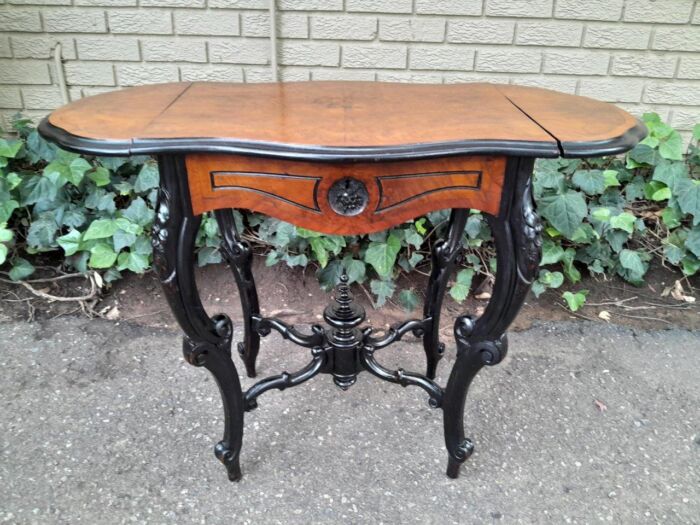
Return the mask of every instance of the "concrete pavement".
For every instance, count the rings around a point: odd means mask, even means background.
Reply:
[[[347,393],[337,389],[326,375],[296,388],[262,394],[257,411],[247,414],[242,459],[243,481],[231,484],[212,452],[223,428],[219,394],[209,373],[182,362],[178,332],[135,325],[70,317],[43,323],[0,323],[0,487],[0,524],[223,523],[563,523],[697,523],[700,519],[700,431],[698,427],[700,392],[700,333],[678,330],[646,332],[602,324],[574,323],[545,324],[510,336],[510,354],[500,366],[484,370],[474,383],[465,416],[477,451],[464,466],[460,480],[446,479],[441,412],[428,408],[424,391],[386,383],[364,373]],[[259,361],[262,376],[303,367],[310,355],[272,336],[264,340]],[[423,355],[419,344],[409,342],[383,350],[379,357],[387,365],[423,370]],[[447,357],[440,365],[440,382],[446,381],[455,349],[448,345]]]

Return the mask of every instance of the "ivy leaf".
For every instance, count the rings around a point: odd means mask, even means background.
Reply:
[[[284,254],[283,257],[284,262],[290,267],[294,267],[299,266],[304,267],[308,265],[308,257],[304,254],[300,254],[294,255]],[[279,254],[273,251],[268,254],[271,264],[265,263],[269,266],[279,261],[276,260]]]
[[[312,251],[315,256],[321,267],[321,268],[325,268],[328,262],[328,253],[326,249],[323,237],[313,237],[308,240],[312,250]]]
[[[143,228],[137,224],[132,222],[125,217],[120,217],[116,219],[115,218],[114,222],[118,228],[125,232],[137,235],[142,234]],[[219,242],[218,237],[218,229],[216,229],[217,235],[216,234],[217,243]]]
[[[604,170],[602,174],[604,178],[606,188],[611,187],[617,187],[621,186],[620,182],[618,179],[618,171],[614,170]]]
[[[542,269],[539,274],[538,279],[533,282],[531,289],[536,298],[549,288],[558,288],[563,284],[564,278],[563,274],[560,272],[552,272]]]
[[[19,208],[19,203],[15,200],[10,199],[10,200],[0,202],[0,223],[4,223],[8,221],[12,215],[15,209]]]
[[[589,195],[598,195],[603,193],[607,187],[605,175],[599,170],[578,170],[573,174],[572,183]]]
[[[120,271],[127,269],[135,273],[142,273],[149,268],[149,261],[147,256],[146,256],[131,252],[123,252],[119,254],[117,261],[118,264],[117,269]]]
[[[350,284],[354,282],[363,282],[365,278],[366,270],[366,266],[364,262],[356,259],[354,259],[350,256],[346,256],[342,262],[343,267],[345,270],[348,277],[348,281]]]
[[[135,242],[137,238],[135,234],[126,232],[122,229],[118,229],[113,236],[113,240],[114,250],[118,253],[124,248],[132,246]]]
[[[457,274],[455,283],[451,287],[449,292],[452,298],[459,303],[463,302],[469,294],[474,273],[474,269],[468,268],[460,270]]]
[[[72,228],[76,228],[82,226],[86,221],[86,217],[84,212],[84,208],[77,205],[70,205],[66,210],[63,215],[61,222],[61,226],[67,226]]]
[[[153,252],[153,248],[152,244],[150,240],[147,236],[139,236],[131,247],[130,251],[141,255],[145,255],[150,256]]]
[[[217,248],[213,247],[204,247],[198,251],[197,256],[197,264],[201,267],[210,264],[216,264],[222,262],[222,258],[221,254]]]
[[[655,168],[652,176],[652,180],[664,183],[668,188],[674,189],[679,181],[683,180],[688,178],[688,168],[686,164],[682,162],[673,162],[665,160],[658,164]]]
[[[382,307],[386,302],[386,300],[392,297],[395,291],[395,285],[392,281],[386,280],[382,280],[374,279],[370,281],[370,288],[373,293],[377,296],[376,307]]]
[[[115,220],[111,219],[99,219],[92,222],[84,234],[83,239],[84,241],[90,240],[107,238],[112,237],[119,228],[119,226]]]
[[[93,188],[87,192],[88,194],[84,202],[85,207],[89,209],[96,209],[101,211],[105,211],[109,213],[114,213],[116,210],[116,206],[114,200],[115,196],[112,192],[107,192],[101,188]]]
[[[9,229],[7,228],[7,224],[3,221],[4,222],[0,222],[0,243],[5,243],[11,241],[13,237],[13,232]]]
[[[33,222],[29,228],[26,239],[28,246],[42,250],[46,250],[51,248],[55,240],[55,235],[57,230],[57,226],[52,213],[48,213]]]
[[[91,180],[99,187],[105,186],[109,184],[111,180],[109,170],[103,167],[97,167],[92,171],[88,174],[88,178]]]
[[[681,223],[682,215],[680,211],[675,207],[671,207],[669,206],[664,209],[661,214],[662,221],[666,227],[670,229],[677,228]]]
[[[5,179],[8,185],[10,190],[12,190],[16,188],[22,182],[22,178],[15,172],[11,172],[6,175]]]
[[[134,190],[139,193],[144,192],[159,186],[159,175],[157,163],[153,160],[149,160],[143,164],[134,184]]]
[[[542,258],[539,266],[544,266],[554,264],[560,261],[564,254],[564,250],[561,245],[554,242],[550,240],[544,240],[542,247]]]
[[[14,158],[17,153],[21,149],[22,145],[22,141],[18,140],[7,140],[0,137],[0,157]]]
[[[398,299],[399,304],[408,312],[415,310],[419,303],[419,299],[416,293],[412,290],[403,289],[399,294]]]
[[[693,215],[693,225],[697,225],[700,224],[700,181],[687,179],[678,182],[676,189],[678,204],[683,212]]]
[[[609,207],[596,207],[591,212],[591,217],[596,220],[602,222],[607,222],[611,219],[612,211]]]
[[[137,224],[142,227],[147,225],[153,221],[154,211],[148,208],[145,201],[140,196],[139,198],[134,199],[127,209],[122,212],[122,216]]]
[[[539,167],[544,169],[536,170],[534,177],[534,184],[540,189],[559,189],[563,187],[564,183],[564,174],[559,171],[555,165],[544,165],[540,164]]]
[[[79,157],[71,161],[68,167],[68,172],[66,177],[68,181],[72,183],[73,185],[78,186],[83,179],[86,172],[92,168],[89,162],[83,158]]]
[[[336,260],[333,260],[324,268],[319,271],[317,275],[321,288],[327,291],[333,288],[339,281],[343,268],[340,261]]]
[[[700,258],[700,227],[694,227],[688,234],[685,243],[685,247],[693,253],[696,257]]]
[[[542,215],[560,232],[567,237],[571,237],[579,226],[581,225],[588,211],[587,205],[583,195],[579,192],[569,190],[564,193],[544,196],[540,201],[540,210]]]
[[[109,170],[116,171],[123,166],[132,162],[137,163],[136,158],[122,157],[98,157],[98,160],[101,165],[105,167]]]
[[[687,253],[684,247],[683,247],[670,243],[664,245],[664,255],[669,262],[675,265],[680,264],[681,260],[685,257]]]
[[[634,283],[639,283],[646,272],[647,268],[646,264],[642,259],[639,252],[627,249],[624,249],[620,252],[619,261],[621,268],[628,271],[620,273],[622,277]]]
[[[423,217],[414,222],[414,225],[416,229],[421,235],[425,235],[427,232],[427,230],[425,226],[426,219],[427,218]]]
[[[423,243],[423,236],[416,231],[412,228],[408,228],[410,229],[405,230],[405,241],[412,246],[417,249],[421,247]]]
[[[564,281],[564,277],[562,273],[557,271],[552,272],[545,270],[538,276],[538,281],[545,285],[549,288],[558,288],[562,285]]]
[[[115,263],[117,256],[112,247],[105,242],[97,242],[90,250],[90,257],[88,264],[90,267],[98,269],[103,269],[110,268]]]
[[[597,233],[593,229],[591,225],[584,223],[578,228],[571,237],[570,240],[576,243],[581,244],[588,244],[594,239],[599,237]]]
[[[29,276],[35,272],[35,268],[30,262],[23,258],[17,256],[12,262],[12,268],[10,269],[9,276],[13,281],[19,281]]]
[[[41,137],[36,130],[32,130],[27,137],[26,146],[29,159],[32,164],[42,161],[51,162],[57,157],[58,148]]]
[[[482,226],[484,221],[483,216],[479,214],[470,215],[466,221],[465,230],[467,234],[470,239],[475,239],[481,234]]]
[[[634,215],[628,212],[624,212],[610,218],[610,226],[615,229],[619,229],[627,232],[631,234],[634,230],[634,226],[636,219]]]
[[[566,302],[569,308],[573,312],[575,312],[581,308],[585,303],[588,290],[581,290],[574,293],[567,291],[562,294],[562,296]]]
[[[70,256],[75,254],[79,250],[80,246],[81,238],[81,233],[73,228],[70,232],[64,235],[57,238],[57,242],[59,246],[63,249],[66,256]]]
[[[673,160],[682,160],[683,156],[683,142],[679,133],[675,130],[671,130],[671,133],[666,137],[660,140],[658,148],[659,153],[663,158]]]
[[[8,247],[4,244],[0,243],[0,265],[4,264],[6,260],[8,252]]]
[[[22,200],[22,205],[29,205],[44,201],[50,202],[55,200],[60,187],[47,177],[41,176],[35,176],[28,179],[21,192],[25,196]]]
[[[371,242],[365,253],[364,260],[373,267],[380,277],[386,278],[392,273],[395,261],[401,247],[400,241],[393,233],[387,237],[386,242]]]
[[[574,266],[574,261],[576,254],[576,250],[572,248],[567,248],[564,253],[562,260],[563,268],[563,272],[566,277],[570,282],[575,283],[579,282],[581,279],[581,275],[578,269]]]
[[[640,199],[644,197],[644,191],[645,181],[642,176],[637,175],[630,181],[626,183],[624,190],[625,197],[629,203],[630,202]]]
[[[662,201],[670,199],[672,194],[670,188],[664,187],[655,191],[651,196],[651,200],[658,202],[658,201]]]
[[[696,274],[700,269],[700,259],[697,258],[691,255],[689,255],[683,259],[682,264],[682,269],[684,274],[690,276]]]
[[[415,268],[420,262],[424,260],[424,256],[422,254],[415,252],[414,251],[408,259],[408,262],[411,267],[411,268]]]
[[[304,238],[318,237],[320,235],[302,228],[298,228],[291,224],[280,220],[277,225],[273,241],[276,246],[282,247],[286,246],[297,236]]]
[[[628,158],[635,162],[631,165],[628,161],[628,167],[637,167],[633,164],[637,162],[637,165],[648,165],[655,166],[659,160],[659,156],[658,151],[648,145],[640,143],[631,150],[628,154]]]

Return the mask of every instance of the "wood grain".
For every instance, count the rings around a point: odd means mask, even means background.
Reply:
[[[352,150],[406,147],[403,154],[416,156],[414,150],[434,144],[460,144],[465,152],[470,143],[478,144],[478,153],[493,151],[496,145],[509,154],[557,156],[560,144],[595,143],[622,136],[637,126],[639,121],[611,104],[537,88],[488,84],[421,85],[372,82],[312,82],[256,84],[210,83],[195,82],[137,87],[82,99],[57,110],[48,117],[48,123],[55,129],[80,137],[123,144],[128,151],[157,151],[160,143],[170,151],[184,146],[189,151],[201,151],[219,147],[242,151],[256,145],[263,145],[279,157],[296,158],[307,149],[348,148]],[[58,132],[53,138],[70,148],[70,137],[63,139]],[[89,151],[92,146],[83,144],[72,147]]]
[[[192,207],[195,214],[225,208],[241,208],[253,210],[322,233],[347,235],[373,232],[383,230],[432,211],[449,208],[467,208],[478,209],[494,215],[498,215],[505,168],[505,157],[491,156],[456,157],[427,160],[374,163],[319,163],[270,159],[221,154],[189,154],[186,159]],[[328,191],[335,182],[348,177],[361,181],[367,189],[369,200],[365,210],[354,216],[344,216],[333,211],[328,200]]]
[[[568,144],[574,145],[581,142],[599,142],[622,136],[637,124],[638,120],[630,114],[615,107],[587,97],[569,95],[547,90],[509,85],[507,86],[498,86],[498,90],[504,94],[514,104],[534,120],[566,148]]]

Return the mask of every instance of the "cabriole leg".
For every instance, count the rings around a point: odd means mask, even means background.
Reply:
[[[239,292],[244,323],[244,339],[242,343],[238,343],[238,352],[244,362],[248,377],[256,377],[256,362],[260,344],[260,337],[253,327],[253,316],[259,316],[259,301],[251,267],[252,261],[252,251],[250,245],[246,242],[242,241],[236,227],[232,209],[216,210],[214,213],[222,235],[222,251],[233,273]]]
[[[424,306],[424,318],[431,320],[425,326],[423,337],[423,344],[427,362],[427,369],[426,376],[431,379],[435,378],[438,363],[444,353],[444,344],[439,341],[439,329],[441,308],[448,280],[454,269],[456,259],[461,247],[461,241],[467,218],[468,210],[464,209],[453,209],[450,216],[448,230],[445,240],[436,241],[432,251],[432,266]]]
[[[232,324],[226,315],[218,315],[211,318],[207,315],[201,303],[194,278],[194,244],[201,218],[192,216],[185,186],[187,177],[183,158],[176,156],[164,156],[159,159],[161,182],[153,229],[154,265],[162,284],[164,293],[177,320],[185,334],[183,341],[184,358],[192,365],[205,367],[212,373],[218,385],[224,406],[225,426],[223,439],[215,446],[215,455],[226,466],[230,480],[235,481],[241,478],[239,459],[242,442],[244,405],[238,374],[231,357]]]
[[[492,297],[482,316],[475,320],[467,315],[456,319],[454,331],[457,345],[457,359],[450,375],[443,399],[445,441],[448,454],[447,476],[454,478],[458,476],[460,466],[471,454],[474,448],[471,440],[465,438],[463,416],[467,392],[473,379],[481,368],[499,363],[507,354],[507,342],[505,331],[517,314],[537,274],[540,258],[541,241],[540,237],[541,225],[532,203],[530,176],[532,172],[533,159],[510,158],[507,166],[501,208],[498,217],[487,216],[495,241],[497,252],[497,273]]]

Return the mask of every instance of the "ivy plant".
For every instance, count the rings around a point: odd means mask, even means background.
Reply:
[[[568,282],[579,283],[583,270],[593,275],[618,275],[630,283],[641,284],[653,256],[689,276],[700,271],[700,125],[695,127],[689,150],[684,151],[682,136],[652,113],[643,116],[650,135],[625,156],[588,159],[561,159],[537,161],[533,181],[534,197],[544,223],[542,268],[532,290],[537,295]],[[34,261],[39,253],[62,258],[62,265],[78,271],[99,270],[108,283],[126,272],[143,273],[153,264],[150,236],[159,177],[156,161],[148,157],[114,158],[83,156],[62,150],[42,139],[28,119],[16,118],[11,137],[0,138],[0,260],[13,280],[27,279],[35,270]],[[293,267],[314,267],[321,286],[327,289],[335,285],[343,272],[374,296],[377,307],[394,298],[409,311],[421,302],[413,289],[397,290],[397,277],[410,272],[426,272],[433,244],[444,235],[449,213],[443,209],[386,231],[363,236],[328,236],[252,212],[235,212],[236,225],[269,265],[284,264]],[[471,211],[462,240],[464,251],[461,268],[456,271],[448,291],[455,301],[465,301],[476,279],[491,278],[497,266],[490,232],[482,213]],[[219,229],[214,218],[205,214],[196,242],[198,265],[221,262]],[[564,296],[572,310],[586,301],[583,291]]]

